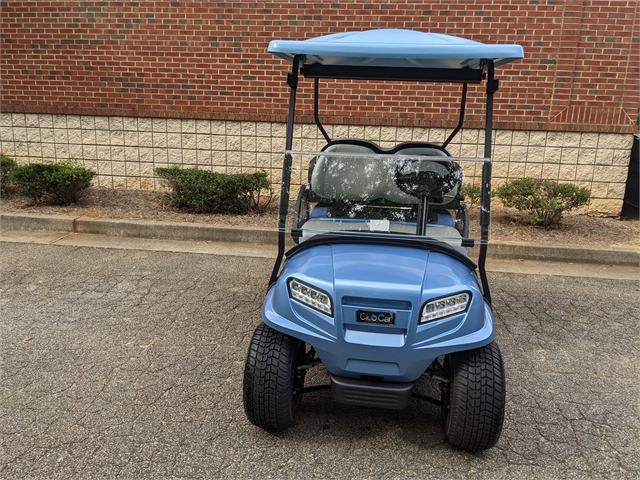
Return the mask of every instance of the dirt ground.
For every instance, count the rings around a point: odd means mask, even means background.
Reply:
[[[250,227],[277,227],[277,200],[273,201],[265,213],[261,214],[235,215],[192,213],[175,209],[160,199],[157,192],[100,188],[93,187],[82,193],[78,203],[69,206],[49,205],[14,196],[2,198],[0,202],[0,212],[81,216],[99,218],[174,222],[187,222]],[[553,230],[547,230],[531,225],[526,214],[494,204],[492,210],[491,240],[522,242],[576,246],[634,248],[640,247],[640,221],[624,221],[614,218],[566,214],[563,218],[560,228]]]

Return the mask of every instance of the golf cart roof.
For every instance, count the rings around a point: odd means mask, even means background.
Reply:
[[[272,40],[267,51],[291,62],[295,55],[305,55],[305,64],[314,65],[388,67],[454,69],[482,69],[486,60],[493,60],[496,67],[523,58],[523,48],[519,45],[485,44],[467,39],[441,34],[399,29],[382,29],[365,31],[337,33],[306,40]]]

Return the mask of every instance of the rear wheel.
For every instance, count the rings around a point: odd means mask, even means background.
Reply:
[[[243,401],[246,414],[251,423],[272,432],[284,430],[295,423],[301,404],[305,370],[297,370],[298,366],[303,364],[305,356],[305,343],[277,331],[262,322],[255,331],[250,344],[245,366],[243,386]]]
[[[450,382],[443,393],[445,404],[443,413],[446,440],[455,447],[471,452],[475,452],[493,447],[499,439],[502,429],[505,407],[505,382],[503,364],[498,346],[493,342],[485,346],[472,350],[454,353],[445,357],[444,369],[450,378]]]

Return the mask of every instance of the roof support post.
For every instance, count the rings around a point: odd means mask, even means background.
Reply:
[[[269,287],[276,282],[284,254],[286,238],[285,233],[286,225],[286,221],[289,205],[292,164],[292,157],[290,153],[285,153],[283,161],[279,210],[278,239],[278,254],[269,283]],[[287,119],[286,134],[285,151],[292,151],[295,114],[295,107],[298,82],[300,59],[300,55],[296,55],[293,60],[292,65],[292,70],[287,77],[287,83],[290,88],[290,92],[289,107]]]
[[[315,78],[314,81],[314,120],[318,128],[322,134],[328,144],[331,140],[319,119],[319,78]]]
[[[464,82],[463,86],[461,104],[460,108],[459,121],[453,132],[450,135],[445,141],[442,146],[442,147],[446,148],[447,146],[457,134],[462,127],[464,120],[467,94],[468,84]]]
[[[488,240],[489,236],[490,214],[491,192],[492,162],[488,161],[483,164],[482,177],[481,202],[481,213],[480,217],[481,233],[481,241],[478,264],[483,291],[484,296],[488,303],[491,304],[491,297],[485,267]],[[488,60],[487,67],[487,73],[485,125],[484,157],[491,160],[492,140],[493,95],[498,89],[499,85],[498,80],[494,78],[494,64],[493,60]]]

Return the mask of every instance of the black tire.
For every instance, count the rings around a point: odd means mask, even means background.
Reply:
[[[250,344],[245,365],[243,387],[243,400],[245,412],[251,423],[271,432],[282,431],[295,423],[301,404],[304,381],[304,371],[296,371],[296,367],[303,363],[305,355],[305,343],[277,331],[263,323],[256,328]]]
[[[450,377],[451,381],[444,393],[445,406],[443,410],[445,435],[447,441],[454,447],[470,452],[475,452],[491,448],[497,443],[502,430],[505,408],[505,381],[503,364],[499,348],[494,342],[482,347],[445,356],[444,370]]]

